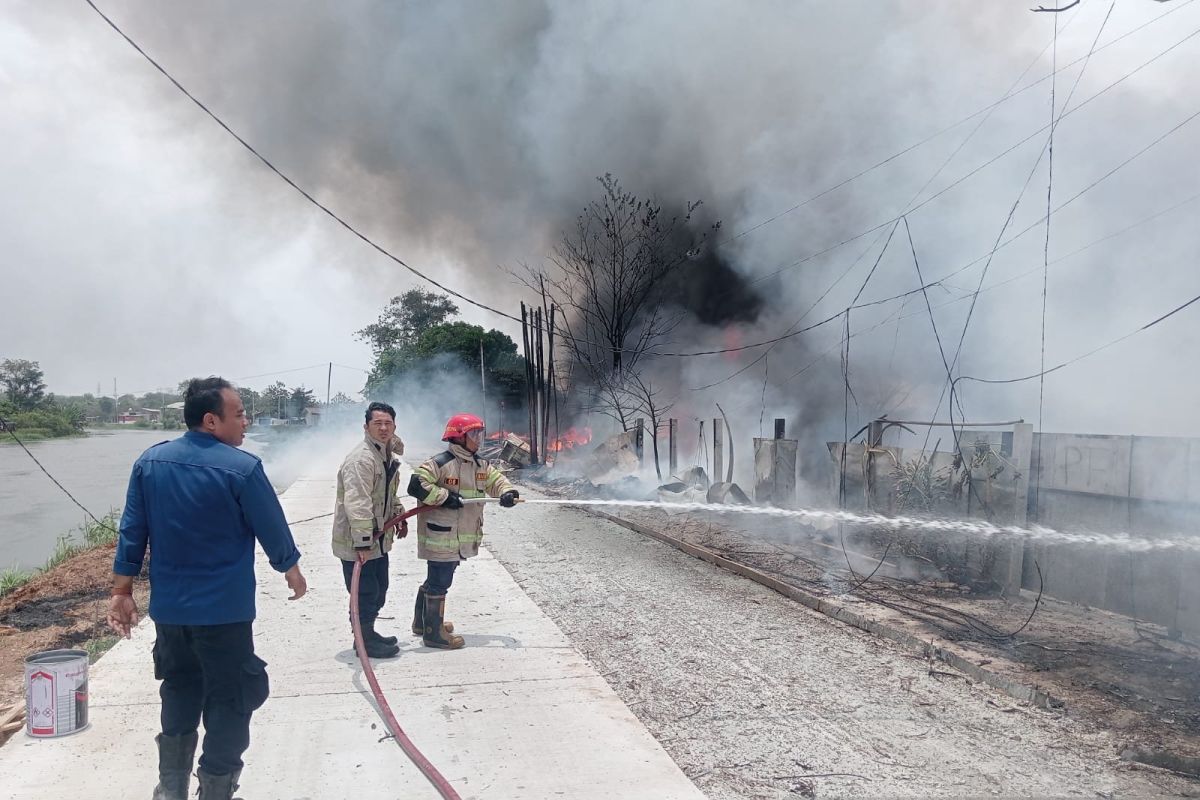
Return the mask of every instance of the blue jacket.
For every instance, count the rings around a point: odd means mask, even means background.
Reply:
[[[210,434],[189,430],[182,437],[150,447],[135,463],[129,483],[114,563],[115,574],[134,576],[140,572],[148,543],[152,553],[149,574],[151,585],[149,616],[158,623],[176,625],[214,625],[250,621],[255,617],[254,543],[257,538],[275,570],[285,572],[301,558],[275,493],[258,457],[223,443]]]

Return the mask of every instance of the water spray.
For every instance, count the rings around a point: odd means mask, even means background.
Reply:
[[[746,505],[627,500],[587,499],[518,499],[518,503],[569,506],[597,506],[638,509],[659,509],[664,511],[727,514],[741,514],[798,520],[805,523],[838,523],[856,526],[868,526],[899,530],[915,530],[969,534],[985,538],[998,537],[1014,537],[1030,541],[1052,544],[1092,545],[1138,552],[1169,550],[1200,551],[1200,538],[1179,534],[1162,538],[1150,539],[1122,532],[1106,533],[1091,531],[1066,532],[1040,526],[997,525],[990,522],[886,515],[874,513],[862,513],[843,510],[791,509]],[[498,502],[498,498],[472,498],[463,502]]]

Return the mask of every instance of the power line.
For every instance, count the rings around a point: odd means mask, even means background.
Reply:
[[[789,208],[753,225],[730,237],[713,244],[722,244],[739,239],[788,215],[913,151],[980,115],[991,111],[1004,103],[1054,77],[1053,72],[1019,89],[1012,89],[999,99],[951,124],[825,189],[800,201]],[[1187,0],[1178,5],[1093,50],[1098,53],[1191,4],[1195,0]],[[1087,57],[1065,64],[1059,71],[1064,71],[1083,61]],[[1035,64],[1049,47],[1049,42],[1035,60]],[[1028,72],[1028,67],[1021,77]]]
[[[97,525],[111,531],[116,532],[112,527],[98,518],[88,509],[49,471],[18,436],[14,429],[14,425],[0,415],[0,425],[21,448],[34,462],[43,473],[89,518]]]
[[[519,323],[519,318],[467,296],[445,285],[413,267],[363,233],[300,186],[243,138],[178,81],[90,0],[84,1],[116,32],[190,100],[270,170],[307,200],[347,230],[381,254],[419,278],[466,303]]]
[[[987,160],[911,208],[906,213],[911,213],[924,207],[948,192],[954,189],[984,169],[1005,157],[1050,128],[1048,124],[1031,133],[1003,151]],[[810,261],[898,221],[904,214],[900,214],[815,252],[811,253],[756,279],[753,284],[759,283]],[[1079,110],[1185,43],[1200,34],[1200,28],[1197,28],[1182,39],[1159,53],[1089,97],[1073,108],[1064,110],[1059,119],[1069,116]]]
[[[250,380],[263,377],[269,377],[277,375],[288,374],[310,370],[312,369],[325,367],[331,362],[321,362],[321,363],[298,368],[286,369],[246,376],[242,376],[233,378],[234,381]]]
[[[1098,178],[1054,209],[1052,213],[1057,213],[1086,193],[1168,138],[1173,134],[1200,116],[1200,110],[1197,110]],[[911,290],[880,299],[860,303],[856,302],[851,305],[852,310],[887,303],[916,294],[934,286],[985,259],[990,263],[991,257],[1003,246],[1000,241],[1017,208],[1015,203],[997,239],[997,243],[987,255],[938,279]],[[681,357],[717,354],[740,351],[768,345],[818,328],[841,317],[843,312],[839,311],[813,324],[781,336],[747,345],[730,348],[692,353],[653,353],[657,355]],[[1013,241],[1021,235],[1041,224],[1041,220],[1008,241]],[[1022,189],[1023,194],[1034,174],[1032,169]],[[975,299],[982,289],[978,288],[971,294],[973,310]],[[893,225],[897,224],[905,217],[900,217],[893,221]],[[980,287],[986,275],[986,268],[981,278]],[[951,366],[955,366],[957,362],[957,354]],[[962,347],[960,337],[959,352]]]
[[[1038,55],[1030,62],[997,102],[989,107],[986,114],[914,194],[907,205],[911,207],[921,195],[945,169],[979,131],[990,118],[992,111],[1011,95],[1024,77],[1039,61],[1051,44],[1049,42]],[[882,231],[879,237],[860,253],[847,269],[842,272],[808,308],[785,333],[790,332],[805,319],[858,264],[882,237]],[[738,376],[769,356],[779,342],[772,344],[759,356],[748,364],[722,379],[690,390],[694,391],[705,390],[724,383]],[[793,378],[805,370],[807,367],[794,374]],[[899,333],[899,319],[897,325],[897,340]],[[907,219],[904,220],[907,228]]]
[[[84,1],[119,35],[183,94],[270,170],[307,200],[339,224],[378,252],[428,283],[467,303],[519,323],[519,318],[471,298],[442,284],[411,266],[353,226],[301,187],[244,139],[189,91],[90,0]],[[768,340],[744,346],[686,353],[653,351],[652,355],[663,357],[691,357],[721,354],[755,348],[795,336],[821,326],[842,315],[840,313],[805,328]],[[1064,111],[1063,117],[1079,109],[1200,33],[1198,29],[1184,38],[1090,97],[1070,111]],[[1043,127],[1017,144],[968,173],[911,209],[916,210],[928,204],[1041,132]],[[898,216],[779,270],[776,274],[892,224],[897,224],[902,217]],[[1104,45],[1106,47],[1183,7],[1180,6]],[[988,109],[984,108],[962,121],[968,120]],[[891,158],[897,157],[912,149],[911,147]],[[911,293],[890,298],[897,299]],[[748,234],[749,229],[738,236]],[[576,341],[585,341],[569,337]]]
[[[1156,326],[1200,301],[1200,295],[1197,295],[1155,319],[1123,335],[1089,351],[1047,369],[1041,370],[1032,374],[1014,378],[996,379],[988,379],[971,376],[960,376],[955,379],[955,383],[966,381],[992,385],[1005,384],[1013,384],[1041,378],[1084,360],[1129,339],[1138,334]]]

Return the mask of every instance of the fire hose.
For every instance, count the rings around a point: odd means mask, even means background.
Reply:
[[[360,662],[386,727],[403,751],[445,800],[461,800],[460,796],[449,782],[421,752],[405,733],[393,713],[379,684],[366,651],[359,615],[358,596],[362,563],[356,559],[353,569],[350,590],[350,616],[356,648]],[[398,525],[405,520],[435,506],[418,505],[414,508],[397,515],[387,521],[381,530],[387,530]],[[499,498],[464,498],[463,503],[470,504],[496,502]]]

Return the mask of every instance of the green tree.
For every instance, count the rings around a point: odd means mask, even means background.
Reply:
[[[411,345],[427,330],[445,322],[458,312],[458,307],[448,296],[419,289],[411,289],[403,294],[392,298],[376,322],[355,333],[356,337],[370,344],[376,357],[387,350]]]
[[[306,388],[301,386],[292,389],[289,396],[288,405],[289,416],[294,417],[298,417],[303,416],[306,408],[318,405],[318,403],[313,392]]]
[[[389,384],[413,371],[461,372],[475,380],[479,374],[481,343],[484,373],[489,396],[519,405],[523,395],[525,376],[524,359],[517,354],[517,345],[509,336],[495,329],[485,331],[482,327],[459,321],[435,325],[427,329],[410,345],[389,348],[378,354],[374,369],[368,378],[367,394],[384,391]]]
[[[252,419],[264,406],[261,396],[257,391],[246,387],[238,387],[237,391],[243,403],[247,416]]]
[[[44,376],[38,362],[21,359],[7,359],[0,363],[0,384],[4,385],[6,396],[10,404],[18,410],[29,411],[39,407],[46,400]]]
[[[287,412],[286,405],[291,393],[280,380],[269,386],[261,392],[261,405],[260,410],[268,413],[277,418],[284,418]]]

